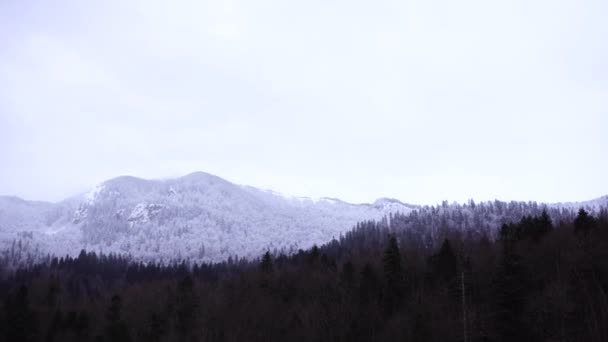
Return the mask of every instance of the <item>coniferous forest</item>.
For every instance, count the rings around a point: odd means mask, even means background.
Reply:
[[[493,236],[461,230],[434,230],[433,237],[417,234],[415,229],[397,229],[399,216],[378,222],[362,222],[351,232],[322,246],[288,255],[269,251],[258,260],[250,261],[235,259],[216,264],[198,264],[187,262],[164,264],[135,262],[127,256],[103,255],[82,251],[78,257],[49,257],[47,261],[2,271],[0,286],[0,339],[6,341],[324,341],[608,341],[608,216],[604,210],[594,215],[584,210],[561,216],[540,209],[533,215],[525,215],[512,222],[505,222]],[[420,220],[416,229],[423,230],[438,223]]]

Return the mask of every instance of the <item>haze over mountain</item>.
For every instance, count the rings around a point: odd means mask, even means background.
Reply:
[[[267,250],[288,253],[317,244],[324,244],[352,229],[358,222],[383,219],[398,213],[405,217],[417,208],[423,211],[423,207],[403,203],[394,199],[380,199],[368,204],[352,204],[333,198],[290,197],[271,191],[232,183],[216,176],[202,172],[196,172],[180,178],[161,180],[149,180],[128,176],[124,176],[105,181],[89,192],[57,203],[27,201],[14,197],[0,197],[0,250],[13,250],[17,247],[32,256],[76,254],[82,249],[111,253],[130,254],[139,260],[175,260],[220,261],[232,257],[257,257]],[[593,210],[608,204],[608,196],[596,200],[578,204],[566,203],[551,206],[573,210],[583,205]],[[478,225],[490,233],[504,220],[505,213],[482,219]],[[443,206],[444,215],[450,214],[445,202]],[[473,212],[465,210],[465,215],[475,216]]]

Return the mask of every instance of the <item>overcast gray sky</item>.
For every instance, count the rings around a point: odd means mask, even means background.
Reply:
[[[171,177],[202,170],[233,181],[294,195],[331,196],[354,202],[368,202],[382,196],[395,197],[407,202],[433,204],[443,200],[488,199],[558,201],[590,199],[608,193],[608,2],[604,0],[490,1],[484,0],[342,1],[217,0],[213,1],[49,1],[1,0],[0,5],[0,192],[30,199],[58,200],[85,190],[106,179],[125,174],[148,178]]]

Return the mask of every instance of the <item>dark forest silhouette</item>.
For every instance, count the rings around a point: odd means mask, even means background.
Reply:
[[[419,221],[407,221],[411,229],[399,229],[400,216],[392,216],[385,221],[360,223],[353,231],[327,244],[287,256],[269,251],[256,261],[232,260],[217,264],[191,264],[186,261],[168,265],[134,262],[127,257],[83,252],[77,257],[53,257],[42,263],[25,266],[17,270],[3,269],[0,284],[0,339],[4,341],[400,341],[608,341],[608,216],[605,210],[593,215],[582,209],[574,214],[549,212],[537,207],[532,215],[520,215],[520,219],[502,225],[495,237],[474,230],[442,229],[441,217],[421,215]]]

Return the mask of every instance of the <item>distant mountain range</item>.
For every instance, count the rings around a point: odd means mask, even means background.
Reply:
[[[397,213],[402,217],[412,214],[428,212],[428,207],[406,204],[394,199],[379,199],[370,204],[354,204],[327,197],[317,199],[285,196],[272,191],[234,184],[216,176],[202,172],[196,172],[180,178],[164,180],[148,180],[127,176],[118,177],[101,183],[88,193],[55,203],[22,200],[16,197],[0,197],[0,250],[23,262],[48,255],[73,255],[84,249],[106,253],[130,254],[134,259],[145,260],[169,261],[186,259],[210,262],[225,260],[230,257],[256,257],[267,250],[288,253],[328,242],[351,230],[358,222],[381,219]],[[588,202],[549,204],[554,208],[572,208],[586,207],[592,210],[608,205],[608,195]]]

